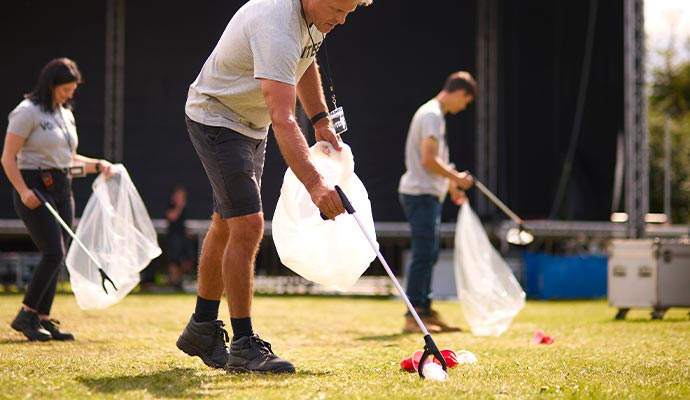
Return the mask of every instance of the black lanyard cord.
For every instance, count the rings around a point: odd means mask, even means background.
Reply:
[[[328,87],[331,94],[331,100],[333,103],[334,109],[337,108],[336,95],[335,97],[334,88],[331,72],[327,51],[325,47],[325,36],[322,32],[322,40],[321,45],[318,49],[316,53],[316,57],[319,65],[322,65],[321,60],[318,55],[318,51],[323,47],[324,49],[326,60],[325,71],[324,69],[326,79],[328,82]],[[306,19],[303,7],[301,11],[306,25],[310,40],[313,48],[316,49],[315,43],[312,36],[310,27]]]

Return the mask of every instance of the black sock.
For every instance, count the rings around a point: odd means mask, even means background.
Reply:
[[[210,322],[214,321],[218,319],[218,312],[220,304],[220,300],[208,300],[197,296],[197,300],[195,309],[194,318],[197,322]]]
[[[230,320],[233,332],[233,341],[243,337],[250,336],[254,335],[251,321],[251,317],[247,317],[245,318],[231,318]]]

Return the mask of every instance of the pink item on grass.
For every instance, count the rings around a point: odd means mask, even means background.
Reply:
[[[541,330],[537,330],[532,340],[533,345],[534,344],[551,344],[554,342],[554,338],[551,336],[545,335],[543,331]]]

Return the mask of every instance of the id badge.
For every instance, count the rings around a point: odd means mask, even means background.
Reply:
[[[347,124],[344,116],[344,112],[342,107],[338,107],[328,113],[332,122],[336,133],[338,135],[347,131]]]

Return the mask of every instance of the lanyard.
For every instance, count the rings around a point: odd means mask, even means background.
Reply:
[[[326,72],[325,76],[328,82],[328,88],[331,94],[331,100],[335,109],[337,106],[336,97],[334,92],[334,88],[329,62],[327,51],[324,44],[325,39],[325,35],[321,32],[322,38],[322,45],[320,45],[324,48],[325,58],[326,56],[325,72]],[[316,48],[315,43],[312,36],[310,27],[307,22],[303,7],[301,9],[302,16],[305,22],[311,43],[313,48]],[[317,51],[316,56],[319,65],[323,65],[322,64]]]
[[[57,113],[60,116],[59,121],[55,114],[55,111],[52,115],[58,127],[62,133],[68,145],[71,152],[74,152],[74,150],[70,134],[68,129],[67,124],[62,113],[62,107],[58,104]]]

